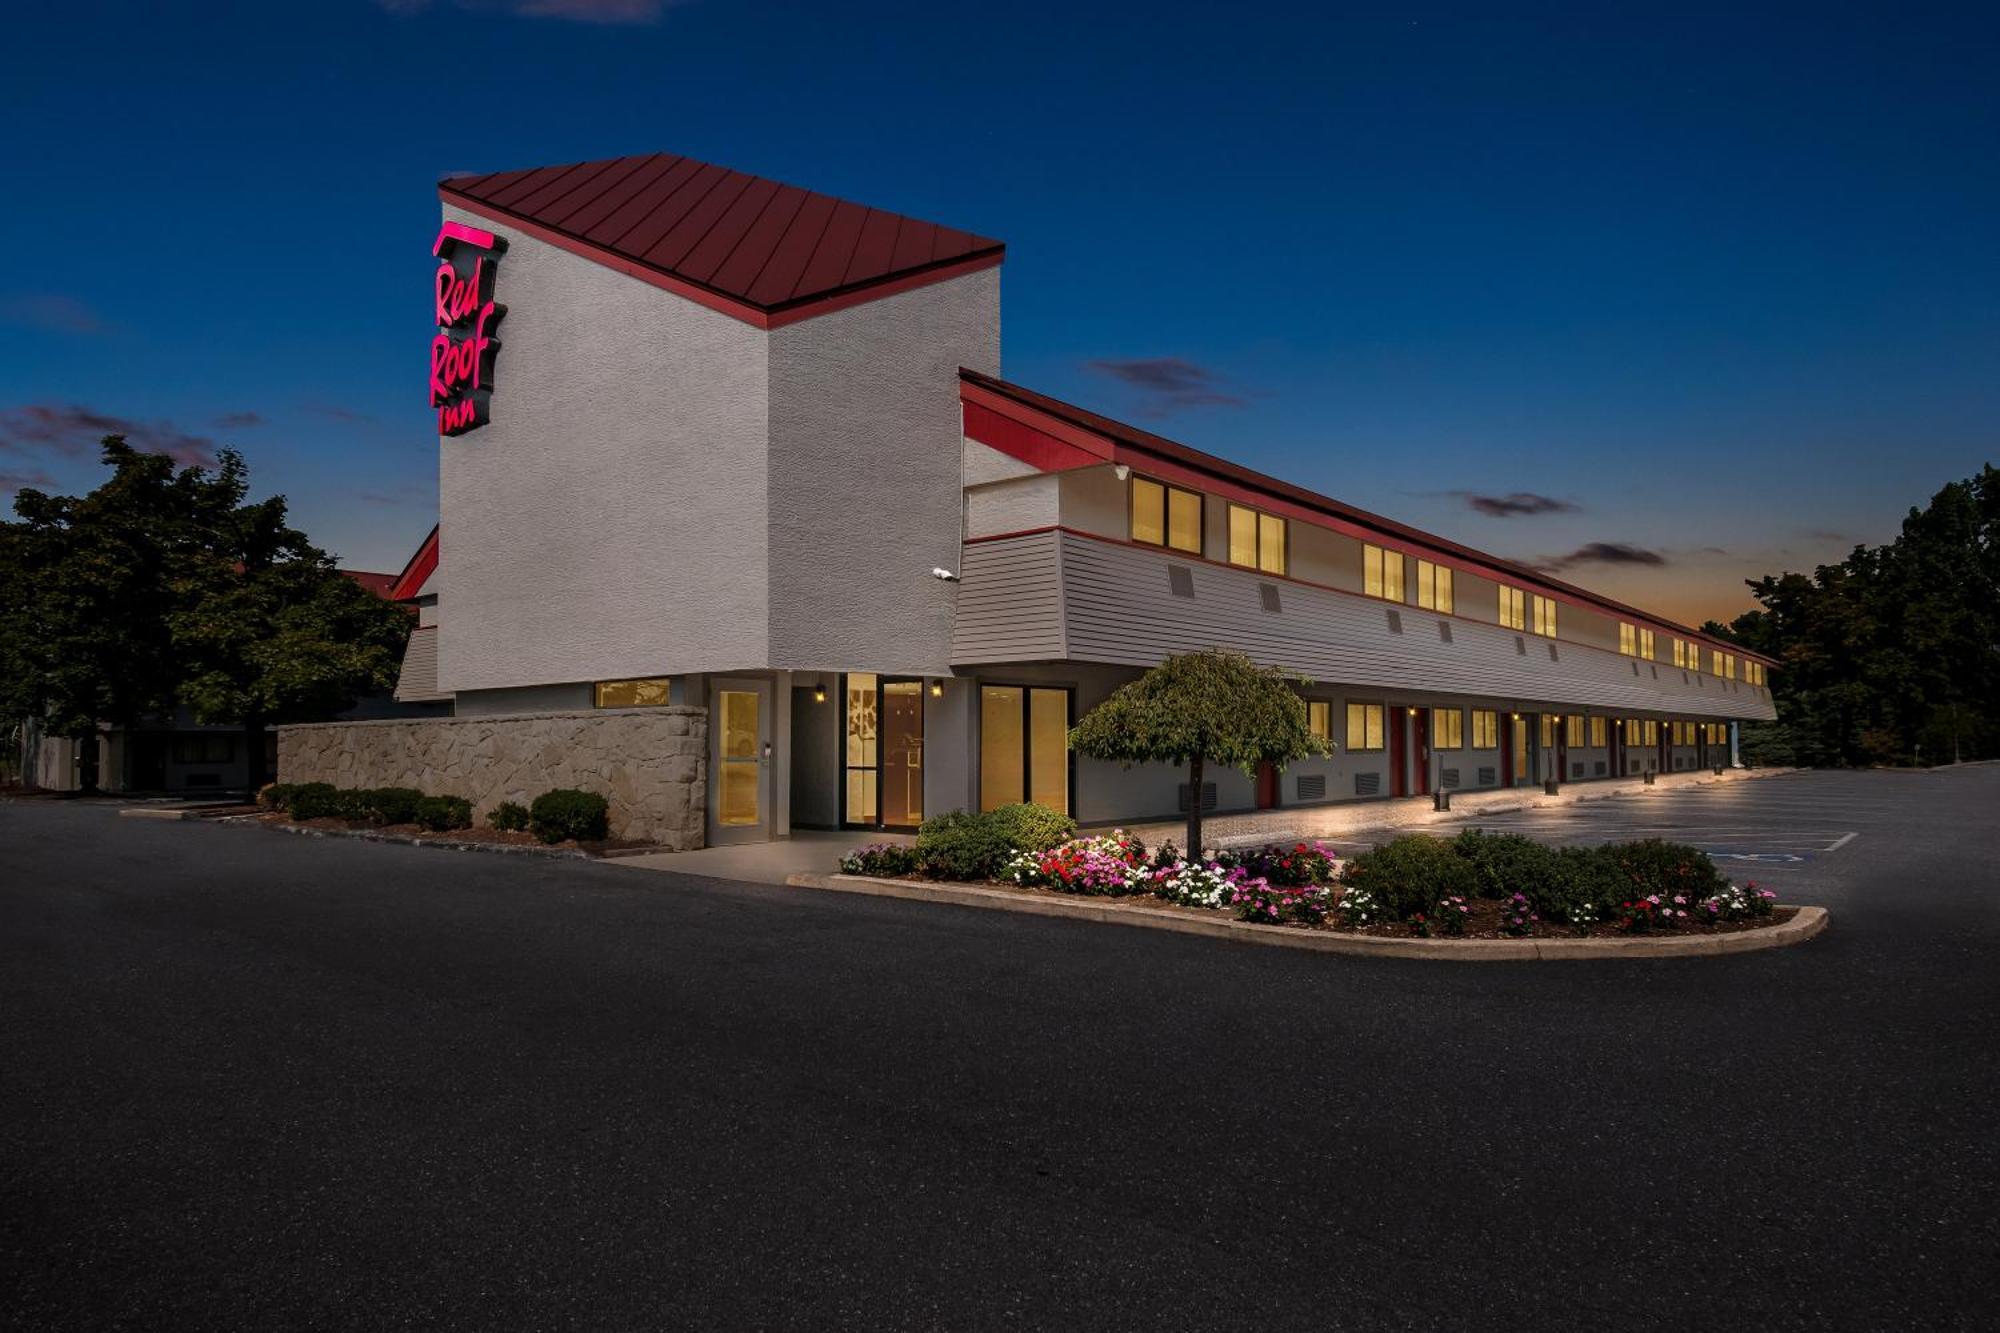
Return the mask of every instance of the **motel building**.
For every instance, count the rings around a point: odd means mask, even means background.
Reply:
[[[1645,611],[1050,397],[1003,378],[999,327],[1003,243],[670,154],[450,178],[442,183],[430,392],[440,423],[440,522],[395,589],[420,609],[397,697],[451,708],[451,724],[667,710],[689,721],[705,752],[693,767],[701,842],[764,841],[807,828],[908,830],[931,814],[1035,800],[1094,824],[1178,817],[1192,800],[1224,812],[1690,771],[1733,763],[1736,723],[1775,716],[1763,660]],[[1099,764],[1068,753],[1065,730],[1111,691],[1171,655],[1220,646],[1305,674],[1311,724],[1335,753],[1253,777],[1216,769],[1195,793],[1180,769]]]

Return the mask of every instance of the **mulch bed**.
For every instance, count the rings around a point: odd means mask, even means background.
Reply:
[[[652,849],[654,844],[616,839],[582,842],[567,840],[547,845],[528,831],[503,831],[483,826],[437,833],[415,824],[379,825],[330,817],[298,821],[276,811],[257,816],[259,823],[323,831],[375,833],[446,845],[484,845],[497,844],[527,848],[581,851],[589,855],[600,856]]]
[[[1636,935],[1609,924],[1600,924],[1579,930],[1564,923],[1538,922],[1526,936],[1508,936],[1501,931],[1502,903],[1496,899],[1467,899],[1471,911],[1463,934],[1450,937],[1434,931],[1434,938],[1487,939],[1633,938],[1718,935],[1770,928],[1791,920],[1798,910],[1794,907],[1778,906],[1771,916],[1670,930],[1651,931]],[[1177,904],[1145,892],[1121,895],[1072,894],[1046,888],[1021,886],[1008,881],[937,881],[919,875],[875,876],[920,884],[975,887],[1031,898],[1050,898],[1141,907],[1206,919],[1236,919],[1233,912]],[[1283,922],[1288,928],[1388,938],[1417,938],[1417,933],[1408,922],[1388,922],[1354,929],[1340,924],[1336,916],[1319,928]]]

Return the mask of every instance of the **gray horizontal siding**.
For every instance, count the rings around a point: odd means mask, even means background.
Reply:
[[[1049,657],[1146,667],[1178,653],[1217,647],[1239,650],[1262,662],[1297,670],[1323,683],[1389,691],[1446,693],[1512,702],[1725,718],[1773,718],[1768,691],[1610,652],[1368,599],[1063,533],[1049,533],[967,547],[967,561],[992,559],[996,577],[1031,576],[1038,592],[1028,600],[999,589],[979,593],[981,656],[959,659],[969,663]],[[1172,596],[1167,568],[1176,563],[1190,570],[1194,597]],[[1264,611],[1258,584],[1276,584],[1281,610]],[[962,619],[972,588],[970,575],[960,601]],[[1391,630],[1391,611],[1400,619],[1401,633]],[[1440,634],[1440,623],[1449,624],[1450,643]]]
[[[1062,600],[1055,532],[1050,531],[999,541],[975,543],[964,547],[961,563],[952,655],[954,663],[969,664],[1062,659],[1066,655],[1063,636]]]
[[[413,631],[408,641],[393,698],[400,702],[429,702],[452,699],[452,694],[437,689],[437,626],[424,626]]]

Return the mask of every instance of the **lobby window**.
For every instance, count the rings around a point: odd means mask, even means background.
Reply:
[[[1619,631],[1619,651],[1626,655],[1635,655],[1637,651],[1637,632],[1634,625],[1624,622],[1620,622],[1618,627]]]
[[[1351,751],[1378,751],[1384,749],[1384,706],[1380,704],[1347,703],[1346,708],[1346,748]]]
[[[1435,749],[1454,750],[1462,748],[1464,743],[1463,729],[1464,713],[1459,708],[1433,709],[1433,745]]]
[[[1472,737],[1472,748],[1477,749],[1496,749],[1498,745],[1498,715],[1496,710],[1473,709],[1471,713]]]
[[[618,708],[663,706],[669,703],[670,677],[614,680],[595,682],[593,689],[593,703],[595,708]]]
[[[985,685],[980,686],[980,809],[986,812],[1009,804],[1034,803],[1066,815],[1070,810],[1069,755],[1067,737],[1070,721],[1070,694],[1067,689]]]
[[[1402,553],[1367,544],[1363,544],[1364,588],[1366,595],[1398,602],[1405,601],[1404,574],[1404,558]]]
[[[1498,588],[1498,607],[1499,623],[1503,626],[1519,630],[1525,628],[1525,593],[1520,589],[1502,585]]]
[[[1643,727],[1640,719],[1625,719],[1624,724],[1624,737],[1626,745],[1639,745],[1643,743]]]
[[[1286,573],[1286,522],[1284,518],[1232,503],[1228,511],[1229,563],[1281,576]]]
[[[1308,700],[1307,705],[1309,733],[1316,739],[1330,743],[1333,739],[1331,728],[1331,703],[1324,700]]]
[[[877,818],[878,784],[878,761],[879,681],[875,673],[848,673],[845,677],[844,711],[846,822],[873,824]]]
[[[1655,632],[1650,629],[1642,628],[1639,632],[1639,656],[1649,661],[1655,660]]]
[[[1202,497],[1199,493],[1134,475],[1130,483],[1131,518],[1130,527],[1132,540],[1139,543],[1166,547],[1199,555],[1202,551]]]
[[[1449,568],[1420,559],[1416,563],[1417,603],[1420,607],[1450,614],[1454,610],[1453,587],[1453,571]]]
[[[1589,717],[1589,745],[1593,747],[1605,747],[1608,743],[1608,726],[1607,719],[1599,714]]]
[[[1585,745],[1585,718],[1581,715],[1569,715],[1565,720],[1565,742],[1568,747],[1581,748]]]
[[[1659,729],[1657,721],[1649,719],[1644,722],[1644,743],[1648,746],[1657,746],[1659,741]]]
[[[1532,600],[1533,604],[1533,633],[1553,638],[1557,634],[1556,621],[1556,604],[1554,599],[1535,594]]]

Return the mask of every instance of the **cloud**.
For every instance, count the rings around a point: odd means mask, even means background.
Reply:
[[[51,293],[17,294],[0,299],[0,321],[37,330],[84,336],[104,336],[115,330],[84,302],[74,297]]]
[[[1843,533],[1826,529],[1810,529],[1801,534],[1813,541],[1844,545],[1857,544],[1859,540]]]
[[[1084,362],[1085,370],[1111,377],[1146,394],[1151,400],[1147,409],[1151,414],[1160,415],[1185,408],[1207,406],[1243,407],[1246,399],[1221,387],[1218,378],[1211,371],[1182,357],[1165,357],[1126,359],[1096,359]]]
[[[32,404],[0,412],[0,453],[28,454],[45,452],[68,458],[93,457],[103,436],[119,433],[135,449],[167,455],[179,463],[207,467],[216,466],[216,442],[208,436],[185,432],[165,421],[144,423],[75,405]]]
[[[1473,510],[1489,517],[1504,518],[1559,513],[1579,512],[1581,508],[1576,503],[1536,493],[1521,491],[1498,495],[1459,490],[1444,493],[1461,499]]]
[[[320,402],[308,402],[301,405],[305,412],[334,421],[351,424],[363,424],[376,422],[378,418],[345,406]]]
[[[12,493],[27,488],[42,488],[55,486],[55,479],[47,473],[39,470],[31,470],[20,472],[12,472],[0,471],[0,493]]]
[[[1669,564],[1668,558],[1662,553],[1622,543],[1600,541],[1587,543],[1566,555],[1545,557],[1534,563],[1534,567],[1550,572],[1557,572],[1579,565],[1592,564],[1659,567]]]
[[[241,411],[222,414],[213,420],[214,428],[223,430],[252,428],[264,424],[264,419],[259,413],[252,411]]]
[[[455,8],[471,10],[494,10],[525,18],[544,18],[600,25],[639,25],[657,23],[666,9],[682,0],[444,0]],[[392,14],[411,15],[423,13],[436,7],[437,0],[376,0],[378,7]]]

